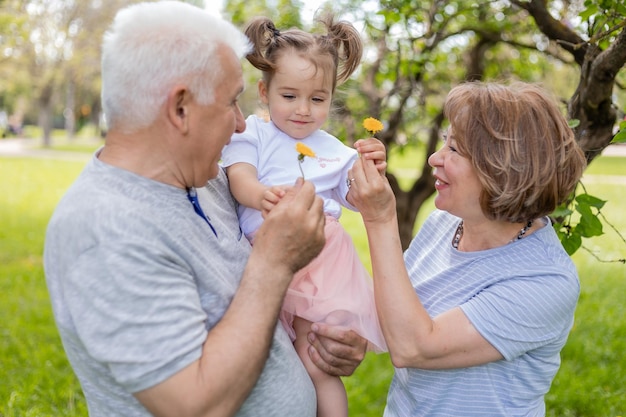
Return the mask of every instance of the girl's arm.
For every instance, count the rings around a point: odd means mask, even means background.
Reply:
[[[375,299],[380,323],[394,366],[428,369],[444,369],[473,366],[502,359],[502,355],[479,333],[458,306],[432,319],[423,306],[410,281],[404,261],[397,220],[395,197],[386,178],[379,173],[374,163],[369,160],[359,159],[350,171],[351,178],[356,178],[350,192],[355,205],[361,213],[368,236],[373,271]]]
[[[244,162],[240,162],[227,167],[226,170],[229,180],[230,188],[231,192],[237,201],[241,204],[261,211],[264,216],[276,205],[285,194],[285,188],[276,186],[270,187],[261,183],[258,179],[257,169],[252,165]]]

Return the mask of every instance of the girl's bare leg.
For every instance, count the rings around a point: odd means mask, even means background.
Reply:
[[[348,417],[348,411],[347,396],[343,383],[339,377],[332,376],[319,369],[310,359],[308,352],[309,343],[307,340],[307,335],[310,330],[311,322],[295,316],[293,324],[296,335],[294,343],[295,348],[315,386],[317,397],[317,417]]]

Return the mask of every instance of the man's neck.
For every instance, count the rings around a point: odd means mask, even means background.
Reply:
[[[153,134],[149,129],[127,134],[115,131],[108,131],[104,146],[98,156],[100,161],[150,179],[178,187],[182,187],[176,176],[176,171],[172,169],[173,164],[172,157],[165,143],[161,140],[163,132]]]

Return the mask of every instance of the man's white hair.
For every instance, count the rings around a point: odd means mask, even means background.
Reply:
[[[222,73],[221,60],[216,58],[218,46],[223,45],[230,47],[240,59],[250,50],[248,38],[232,24],[200,8],[179,1],[160,1],[135,4],[120,10],[103,38],[102,51],[102,105],[109,128],[118,128],[128,133],[150,125],[156,118],[160,107],[164,102],[170,88],[179,82],[187,85],[197,101],[202,104],[210,104],[214,98],[214,86]]]

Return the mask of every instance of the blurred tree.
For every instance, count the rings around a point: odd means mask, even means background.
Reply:
[[[226,0],[222,14],[229,20],[239,27],[243,27],[247,21],[256,16],[263,16],[272,19],[278,28],[302,27],[302,21],[300,13],[303,4],[301,0],[262,0],[251,2],[244,0]]]
[[[0,43],[3,53],[0,57],[0,73],[4,82],[0,83],[0,96],[11,96],[11,100],[18,102],[19,97],[26,98],[31,104],[32,110],[37,116],[39,125],[42,129],[44,146],[50,146],[52,128],[56,119],[63,120],[68,135],[72,136],[77,125],[89,121],[98,126],[101,111],[100,100],[100,48],[102,36],[118,10],[141,0],[99,0],[77,1],[37,0],[3,0],[0,4]],[[205,0],[187,0],[187,2],[203,8]]]
[[[626,7],[623,3],[604,0],[503,0],[488,2],[469,0],[335,0],[324,5],[357,25],[366,43],[366,52],[360,71],[335,95],[336,115],[327,128],[350,143],[363,135],[360,120],[369,115],[385,121],[385,130],[377,135],[387,146],[391,158],[407,144],[419,144],[429,156],[436,148],[440,130],[445,121],[441,113],[442,101],[451,86],[464,80],[515,79],[546,83],[562,100],[578,139],[590,162],[610,143],[619,111],[614,101],[623,94],[626,75],[623,70],[626,59]],[[0,0],[0,106],[11,108],[14,113],[25,112],[23,102],[33,103],[44,133],[44,144],[49,145],[53,116],[63,114],[69,132],[86,119],[96,123],[100,114],[99,77],[100,43],[103,33],[117,9],[138,0],[99,0],[62,2],[53,0]],[[401,235],[405,248],[411,240],[420,206],[435,192],[431,172],[425,158],[415,162],[416,179],[407,187],[390,171],[388,176],[397,197]],[[223,15],[240,27],[254,15],[269,16],[279,28],[303,26],[301,0],[269,0],[250,3],[243,0],[226,0]],[[244,113],[248,114],[258,110],[256,88],[248,88],[242,100]],[[249,65],[244,65],[249,85],[254,85],[260,74]],[[205,2],[201,0],[187,0],[197,6]]]
[[[0,52],[0,97],[0,111],[5,111],[10,115],[11,123],[21,126],[26,106],[26,101],[18,99],[28,91],[27,86],[29,78],[24,71],[16,71],[15,68],[24,67],[24,58],[20,53],[21,39],[28,35],[25,28],[26,17],[16,11],[22,2],[18,0],[1,0],[0,5]]]
[[[618,79],[626,79],[623,69],[626,60],[625,5],[605,0],[505,0],[490,2],[477,2],[473,0],[338,0],[325,2],[322,6],[353,22],[362,30],[366,51],[360,72],[335,94],[336,116],[329,121],[328,130],[350,143],[365,134],[359,123],[364,117],[373,116],[385,121],[385,130],[376,135],[387,145],[390,157],[409,143],[423,146],[425,158],[415,162],[416,179],[403,188],[391,169],[387,174],[397,199],[397,207],[401,237],[405,249],[412,238],[417,216],[422,205],[434,192],[434,181],[426,157],[436,150],[440,131],[445,122],[442,112],[443,99],[453,85],[466,80],[505,80],[516,79],[543,83],[561,98],[578,140],[590,162],[611,142],[616,121],[615,88],[624,90]],[[227,16],[240,26],[253,15],[265,15],[278,22],[276,2],[259,2],[249,6],[242,0],[228,0],[225,9]],[[577,228],[567,224],[563,226],[562,241],[574,233],[577,239],[602,232],[594,226]],[[280,15],[292,16],[292,9],[280,9]],[[568,209],[560,212],[566,218],[572,211]],[[248,114],[256,110],[254,106],[244,109]],[[580,245],[565,246],[571,252]]]
[[[377,2],[341,1],[341,12],[357,22],[364,22],[364,35],[368,48],[361,73],[336,101],[340,106],[339,118],[331,127],[331,131],[351,141],[360,136],[357,122],[368,116],[378,117],[385,122],[385,130],[377,135],[390,149],[409,143],[423,143],[426,157],[435,151],[444,119],[441,111],[443,98],[451,86],[465,80],[518,79],[534,82],[562,80],[548,87],[567,103],[567,113],[575,128],[575,133],[590,162],[611,142],[616,121],[616,108],[613,94],[618,76],[624,77],[623,69],[626,58],[625,6],[604,0],[571,1],[549,1],[545,0],[478,2],[470,0],[381,0]],[[419,175],[405,191],[392,171],[387,174],[396,195],[402,242],[405,249],[412,238],[417,215],[421,206],[434,192],[434,179],[425,158],[414,163]]]

